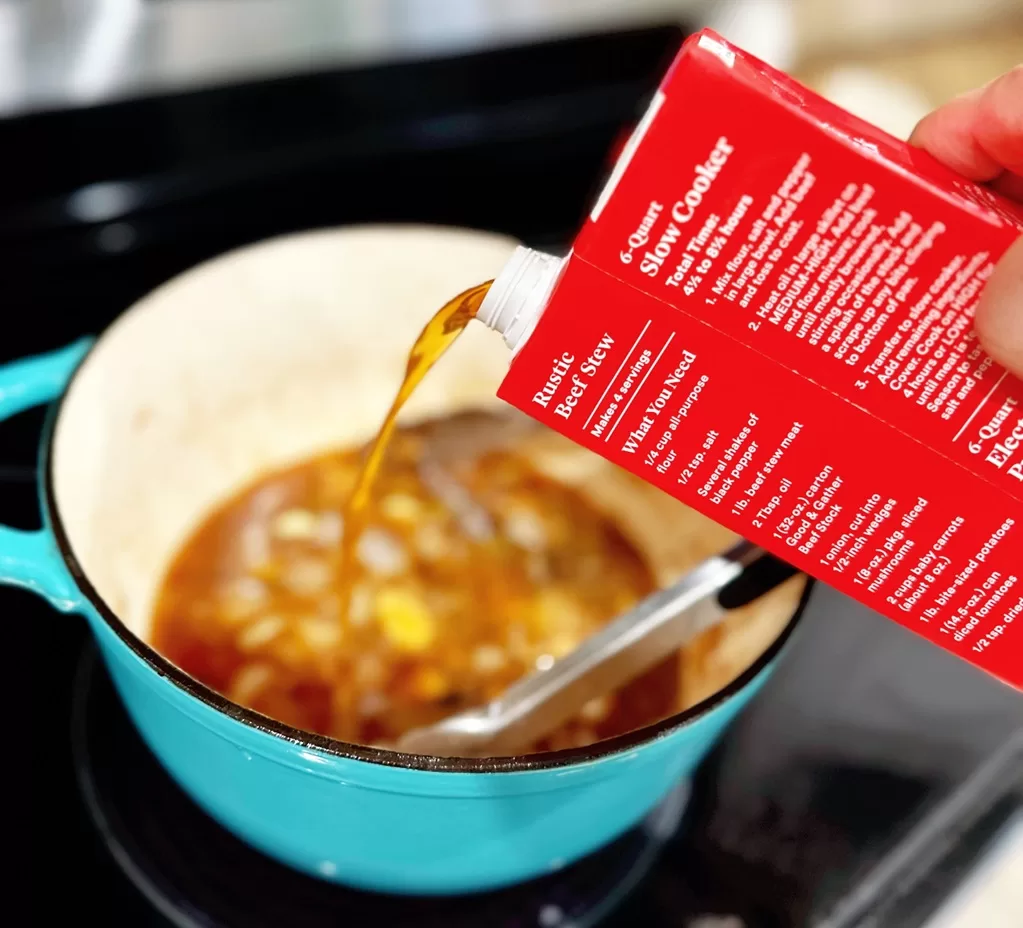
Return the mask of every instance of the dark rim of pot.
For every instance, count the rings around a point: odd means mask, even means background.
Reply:
[[[77,586],[118,638],[147,666],[181,690],[215,710],[254,729],[336,757],[391,767],[434,772],[461,773],[500,773],[551,769],[586,763],[637,748],[704,717],[744,689],[779,654],[800,619],[814,583],[808,578],[799,603],[785,627],[772,644],[741,674],[712,695],[689,708],[650,725],[584,747],[508,757],[462,758],[410,754],[355,744],[295,728],[237,704],[186,673],[129,630],[92,585],[73,552],[56,504],[52,468],[52,444],[63,404],[83,364],[93,352],[90,347],[69,380],[60,398],[50,407],[41,444],[44,504],[44,523],[50,526],[62,557]]]

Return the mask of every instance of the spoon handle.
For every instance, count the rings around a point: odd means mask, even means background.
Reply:
[[[744,571],[758,578],[748,602],[797,572],[745,540],[728,551],[705,560],[670,587],[649,596],[632,609],[597,632],[546,671],[534,672],[514,684],[498,699],[485,706],[455,715],[433,726],[409,732],[399,741],[399,749],[415,753],[471,756],[485,753],[496,757],[520,750],[573,716],[590,699],[617,689],[677,650],[707,628],[718,623],[745,593]],[[719,600],[725,592],[730,593],[724,606]]]

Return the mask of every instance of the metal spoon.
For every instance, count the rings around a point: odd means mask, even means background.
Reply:
[[[509,756],[521,751],[577,713],[587,701],[622,686],[680,648],[704,630],[720,622],[732,608],[745,604],[798,572],[745,540],[724,553],[705,560],[671,587],[654,594],[583,642],[578,648],[546,670],[531,674],[514,683],[501,697],[488,704],[447,718],[434,725],[409,731],[398,741],[397,748],[403,752],[441,756]]]

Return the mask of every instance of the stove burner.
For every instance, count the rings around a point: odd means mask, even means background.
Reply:
[[[76,776],[89,813],[117,866],[164,917],[181,928],[259,928],[284,924],[297,928],[350,924],[450,928],[474,926],[529,928],[587,928],[604,918],[648,875],[666,842],[678,831],[688,799],[688,784],[681,784],[642,824],[609,846],[563,870],[519,886],[478,895],[450,898],[391,897],[358,891],[323,882],[284,867],[241,842],[204,814],[175,784],[142,742],[121,705],[92,645],[79,662],[73,704],[72,739]]]

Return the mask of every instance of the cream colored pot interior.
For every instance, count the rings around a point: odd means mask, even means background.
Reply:
[[[465,289],[497,275],[516,244],[507,238],[452,229],[390,226],[321,231],[274,240],[228,254],[176,278],[135,305],[105,333],[74,378],[55,429],[52,472],[57,508],[76,558],[105,602],[139,636],[146,639],[153,598],[173,556],[211,508],[261,474],[326,450],[364,443],[379,425],[403,376],[408,349],[424,324],[443,303]],[[642,552],[662,585],[735,540],[729,532],[591,453],[540,428],[522,446],[538,468],[576,488],[613,517]],[[681,709],[721,688],[752,663],[784,628],[796,605],[804,582],[798,578],[738,613],[685,650]],[[410,400],[402,421],[413,421],[471,408],[507,408],[494,396],[511,358],[499,335],[472,324]]]

